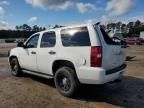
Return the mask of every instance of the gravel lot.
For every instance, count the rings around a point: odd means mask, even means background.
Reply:
[[[57,88],[56,90],[54,84],[53,80],[50,80],[37,77],[25,74],[23,77],[19,78],[15,77],[11,75],[6,55],[8,50],[16,45],[10,44],[0,44],[0,98],[0,108],[9,108],[7,107],[14,108],[61,108],[111,108],[120,107],[139,108],[143,108],[144,104],[144,46],[132,46],[127,49],[127,55],[131,56],[135,56],[137,57],[128,62],[128,66],[124,75],[122,78],[122,82],[118,84],[113,84],[102,86],[90,86],[83,85],[79,91],[78,90],[77,96],[72,99],[72,98],[63,97],[63,96],[58,93]]]

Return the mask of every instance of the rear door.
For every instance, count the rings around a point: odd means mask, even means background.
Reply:
[[[117,43],[112,40],[107,34],[104,30],[105,29],[100,28],[100,35],[101,41],[103,48],[102,53],[103,53],[102,57],[103,55],[102,60],[102,64],[103,68],[106,68],[104,69],[109,70],[120,66],[125,63],[125,55],[124,50],[121,46],[120,43]]]
[[[47,74],[52,74],[50,73],[51,71],[51,66],[53,62],[55,57],[56,57],[56,46],[55,48],[56,42],[56,33],[54,31],[51,31],[43,33],[42,37],[41,38],[40,47],[38,49],[37,61],[38,67],[39,72]]]

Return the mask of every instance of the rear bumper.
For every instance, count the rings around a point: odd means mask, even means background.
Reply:
[[[80,67],[78,73],[77,71],[77,75],[79,79],[80,83],[85,84],[103,84],[113,81],[117,79],[121,76],[124,71],[126,67],[126,64],[124,64],[114,69],[106,71],[105,69],[101,68],[85,67]]]
[[[109,75],[120,71],[126,68],[128,66],[125,64],[122,65],[113,69],[108,70],[106,71],[106,75]]]

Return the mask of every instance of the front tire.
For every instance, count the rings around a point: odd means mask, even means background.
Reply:
[[[14,76],[22,76],[22,71],[18,61],[17,58],[14,58],[10,61],[11,71]]]
[[[74,95],[78,86],[78,81],[76,77],[74,69],[73,69],[69,67],[63,67],[61,68],[56,71],[54,79],[55,85],[59,92],[63,95],[69,97]]]

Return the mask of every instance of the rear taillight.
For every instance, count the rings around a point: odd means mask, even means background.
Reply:
[[[102,65],[102,47],[98,46],[93,46],[95,47],[91,47],[91,67],[101,67]]]

